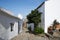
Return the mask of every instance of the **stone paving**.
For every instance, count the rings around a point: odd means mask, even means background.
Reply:
[[[44,37],[38,36],[27,32],[25,31],[29,31],[27,29],[23,29],[23,32],[21,33],[17,36],[11,39],[12,40],[50,40],[46,37]]]

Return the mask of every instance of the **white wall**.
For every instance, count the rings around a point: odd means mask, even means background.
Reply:
[[[23,20],[20,20],[19,23],[19,28],[18,29],[20,34],[22,32]]]
[[[40,12],[42,12],[41,17],[41,26],[44,30],[45,27],[44,26],[44,21],[45,9],[44,10],[45,6],[44,4],[37,10]]]
[[[27,23],[27,28],[31,27],[31,31],[34,31],[34,23],[29,23],[28,25]]]
[[[52,23],[56,18],[60,23],[60,0],[49,0],[45,2],[45,31],[47,34],[47,29]]]
[[[2,14],[1,10],[0,12],[0,39],[2,39],[7,40],[12,38],[16,36],[17,34],[18,36],[18,20],[14,18],[8,16],[4,14]],[[11,27],[10,23],[14,23],[13,31],[11,33]]]

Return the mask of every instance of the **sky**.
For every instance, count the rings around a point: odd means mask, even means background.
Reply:
[[[32,10],[33,10],[39,6],[44,0],[0,0],[0,7],[4,8],[14,13],[15,16],[20,15],[23,17],[27,17],[25,16],[28,15],[31,11]]]

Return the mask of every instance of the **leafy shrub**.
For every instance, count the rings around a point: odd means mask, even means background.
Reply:
[[[35,35],[36,34],[40,34],[45,32],[44,31],[41,27],[36,27],[34,30]]]

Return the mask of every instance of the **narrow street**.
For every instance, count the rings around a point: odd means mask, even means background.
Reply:
[[[29,31],[25,28],[23,28],[23,32],[16,36],[17,37],[12,38],[12,40],[48,40],[48,38],[47,37],[43,37],[32,34],[26,31]]]

